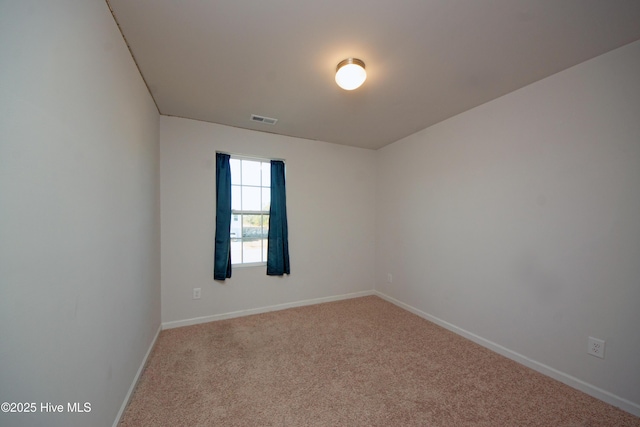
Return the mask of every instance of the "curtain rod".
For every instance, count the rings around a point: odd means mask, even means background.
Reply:
[[[249,160],[254,160],[269,161],[273,160],[285,162],[286,164],[286,160],[282,158],[269,158],[251,155],[247,155],[238,153],[233,153],[222,151],[217,150],[215,154],[226,154],[236,158],[243,158]]]

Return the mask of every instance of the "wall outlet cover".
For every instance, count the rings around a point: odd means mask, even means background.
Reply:
[[[595,356],[595,357],[604,358],[605,345],[605,341],[592,337],[588,337],[588,346],[587,350],[588,354]]]

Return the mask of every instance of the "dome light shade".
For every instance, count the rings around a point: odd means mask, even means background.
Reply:
[[[349,90],[353,90],[361,86],[366,79],[367,75],[365,69],[365,65],[363,61],[355,58],[349,58],[342,61],[337,65],[336,72],[335,81],[342,89]]]

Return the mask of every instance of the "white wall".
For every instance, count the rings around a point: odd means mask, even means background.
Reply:
[[[574,67],[408,137],[378,151],[376,289],[419,310],[516,353],[630,401],[625,409],[640,412],[640,187],[640,41]],[[588,335],[606,340],[606,358],[602,360],[586,354]],[[387,283],[387,272],[395,276],[392,284]]]
[[[160,121],[161,157],[162,283],[162,322],[173,322],[319,298],[372,290],[374,278],[375,151],[240,129],[208,123],[163,116]],[[291,276],[266,277],[266,267],[234,267],[231,279],[221,282],[213,280],[213,247],[215,228],[215,150],[267,158],[281,158],[286,160],[287,193]],[[202,299],[192,300],[192,288],[202,288]]]
[[[83,1],[61,1],[17,0],[0,2],[0,262],[0,402],[36,402],[59,404],[91,402],[90,414],[0,414],[1,426],[112,426],[160,323],[159,236],[159,116],[104,0]]]

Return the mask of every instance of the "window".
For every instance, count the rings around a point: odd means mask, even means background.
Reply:
[[[237,158],[232,157],[230,161],[231,177],[231,224],[230,228],[231,248],[231,261],[233,265],[245,264],[266,264],[267,256],[269,217],[271,194],[270,182],[271,174],[271,167],[270,162],[257,159]]]

